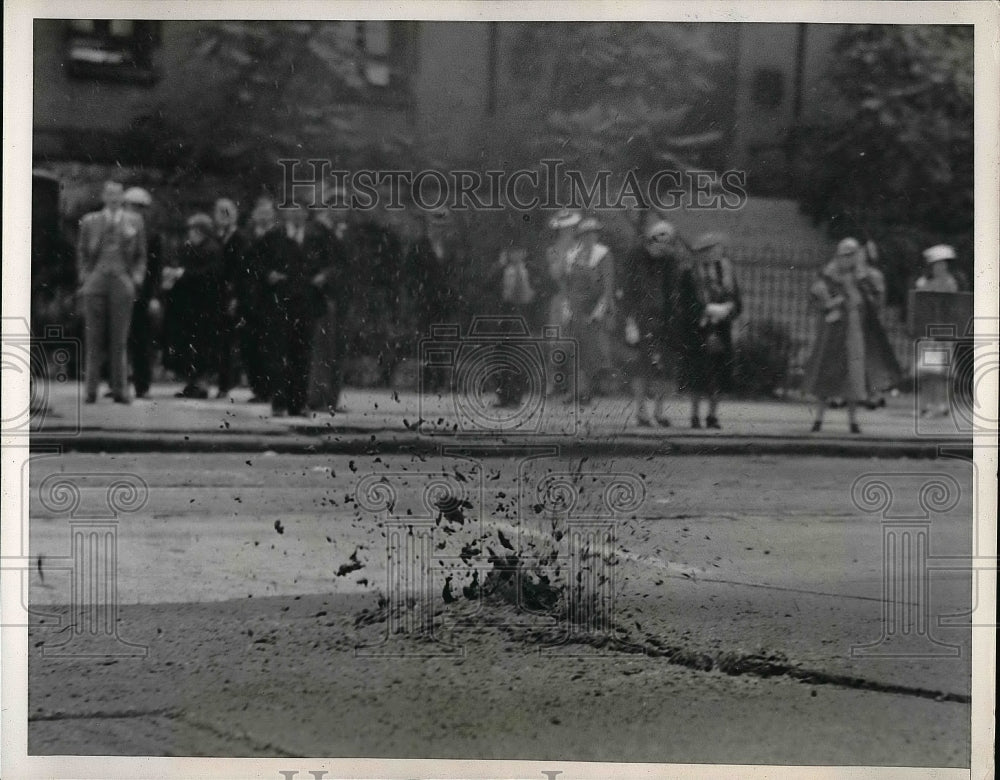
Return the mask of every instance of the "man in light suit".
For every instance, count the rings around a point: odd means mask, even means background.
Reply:
[[[131,400],[127,389],[127,344],[134,301],[145,278],[147,246],[142,216],[123,210],[124,189],[120,183],[108,181],[104,186],[102,197],[104,209],[83,216],[80,225],[77,253],[78,275],[85,327],[86,356],[85,361],[86,403],[96,402],[101,368],[106,352],[108,356],[111,392],[116,403],[128,404]]]

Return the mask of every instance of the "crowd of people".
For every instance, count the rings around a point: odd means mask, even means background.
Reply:
[[[273,198],[260,196],[243,226],[234,200],[218,198],[212,214],[197,213],[186,219],[186,236],[177,259],[164,265],[161,236],[150,227],[152,198],[145,189],[108,182],[103,189],[104,208],[82,218],[77,253],[79,288],[85,331],[85,401],[95,404],[102,372],[106,372],[114,402],[130,404],[129,374],[138,398],[148,395],[158,350],[164,367],[184,383],[177,397],[206,399],[214,377],[217,398],[227,398],[245,375],[254,402],[269,403],[274,416],[338,410],[345,360],[362,331],[406,319],[418,338],[447,321],[463,299],[463,260],[443,235],[450,215],[444,210],[425,214],[423,235],[407,251],[394,247],[407,269],[407,284],[365,258],[385,250],[391,235],[351,221],[343,210],[277,209]],[[666,402],[675,391],[690,398],[690,427],[720,429],[719,400],[732,386],[734,358],[733,324],[742,311],[741,293],[724,234],[706,232],[688,243],[673,224],[652,212],[638,226],[638,239],[620,260],[602,239],[604,227],[598,218],[564,208],[549,219],[549,244],[540,263],[530,262],[528,248],[512,245],[503,250],[485,282],[497,291],[475,314],[528,323],[535,333],[548,326],[576,344],[574,402],[589,404],[601,375],[617,366],[631,386],[636,426],[670,426]],[[886,283],[871,261],[875,246],[846,237],[809,289],[818,314],[818,336],[805,370],[804,390],[817,399],[813,431],[819,431],[832,398],[847,405],[849,429],[857,434],[856,405],[899,382],[901,370],[881,323]],[[940,244],[925,251],[928,273],[917,281],[920,289],[952,291],[959,289],[947,265],[956,258],[952,248]],[[525,377],[507,369],[495,378],[496,405],[518,405],[527,389]],[[425,389],[451,392],[450,373],[427,369]],[[359,271],[370,275],[368,291],[363,297],[352,291]],[[553,381],[543,390],[552,397],[569,393],[570,385]]]

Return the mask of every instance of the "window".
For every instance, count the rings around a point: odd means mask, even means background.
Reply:
[[[151,84],[159,77],[156,61],[160,45],[160,22],[145,20],[92,20],[78,19],[68,21],[66,32],[65,56],[68,74],[73,78],[101,79]]]
[[[389,23],[385,21],[366,21],[361,24],[361,47],[364,58],[364,77],[370,85],[378,87],[388,87],[391,80],[391,71],[389,63],[390,43]]]
[[[408,67],[405,24],[386,21],[343,21],[332,23],[333,30],[329,34],[338,53],[334,56],[339,59],[346,56],[352,76],[360,81],[363,86],[377,91],[406,89]]]

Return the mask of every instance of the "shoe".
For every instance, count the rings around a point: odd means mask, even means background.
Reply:
[[[690,427],[693,429],[699,429],[702,427],[699,418],[696,416],[692,416],[690,423]]]
[[[861,430],[858,424],[855,423],[850,425],[850,432],[853,434],[861,434]]]
[[[179,398],[206,399],[208,398],[208,391],[201,387],[196,385],[188,385],[178,392],[174,394],[174,397]]]
[[[654,426],[652,422],[648,417],[641,416],[643,417],[637,417],[635,424],[638,427],[650,428]]]
[[[811,432],[820,432],[822,427],[822,421],[817,420],[812,423]]]
[[[136,399],[145,399],[148,397],[148,393],[147,389],[142,391],[136,391],[134,397]]]
[[[288,415],[288,411],[286,409],[278,407],[272,407],[271,413],[273,417],[285,417]]]
[[[96,395],[92,394],[90,394],[85,397],[85,403],[88,404],[95,404],[96,402]]]
[[[656,417],[655,420],[658,426],[665,428],[671,427],[671,423],[669,419],[665,417]]]
[[[229,395],[228,391],[219,390],[214,397],[217,400],[223,400],[228,399]]]
[[[122,395],[113,396],[114,403],[118,404],[129,405],[133,402],[131,400],[128,396]]]
[[[706,419],[706,428],[713,429],[721,430],[721,425],[720,425],[717,417],[713,416],[708,416]]]

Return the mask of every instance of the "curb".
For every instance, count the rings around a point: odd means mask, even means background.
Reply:
[[[540,447],[552,447],[562,456],[675,456],[762,455],[935,459],[946,449],[949,457],[972,457],[973,447],[969,439],[903,440],[853,438],[749,437],[706,435],[663,436],[656,438],[624,435],[612,438],[546,437],[532,441],[522,439],[437,437],[415,434],[405,435],[384,431],[303,435],[293,433],[259,434],[149,433],[97,432],[33,434],[30,440],[30,451],[94,453],[102,452],[231,453],[271,451],[283,454],[407,454],[434,455],[447,449],[472,450],[488,456],[491,449],[499,456],[515,456],[536,453]]]

